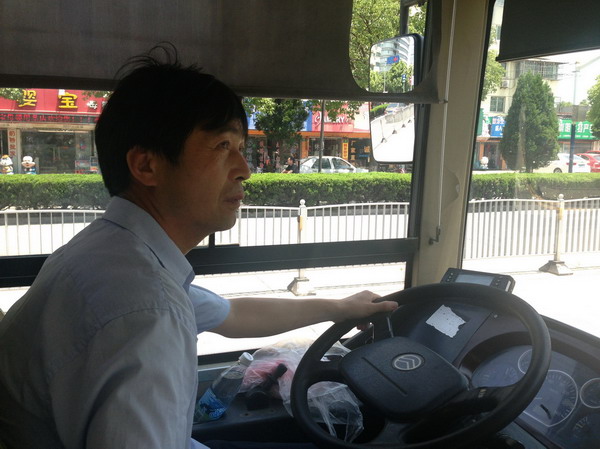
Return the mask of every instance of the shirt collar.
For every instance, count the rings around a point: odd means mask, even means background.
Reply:
[[[115,196],[110,201],[102,218],[112,222],[128,230],[141,239],[155,255],[163,267],[173,274],[177,282],[187,290],[194,276],[193,269],[183,254],[158,223],[151,215],[141,208],[128,200]]]

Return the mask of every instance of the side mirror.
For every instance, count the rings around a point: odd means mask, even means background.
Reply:
[[[371,49],[370,92],[401,93],[411,91],[418,82],[420,74],[421,47],[422,39],[419,35],[412,34],[398,36],[375,44]],[[415,107],[411,104],[388,102],[390,103],[371,104],[370,115],[371,143],[374,159],[381,163],[412,163],[414,150],[415,132]]]

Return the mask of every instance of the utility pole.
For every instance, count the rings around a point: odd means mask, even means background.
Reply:
[[[320,133],[319,154],[318,169],[318,173],[322,173],[322,160],[324,153],[324,137],[325,115],[325,101],[323,98],[321,101],[321,114]]]
[[[570,148],[569,155],[568,172],[571,173],[573,172],[573,165],[575,149],[576,125],[578,106],[576,106],[577,99],[576,94],[578,71],[578,62],[575,62],[574,78],[573,87],[573,99],[572,110],[571,127]]]

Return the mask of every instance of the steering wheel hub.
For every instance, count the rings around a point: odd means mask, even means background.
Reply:
[[[396,337],[358,348],[345,356],[340,363],[340,371],[345,382],[361,401],[392,419],[405,421],[416,419],[444,403],[450,398],[467,388],[467,379],[451,364],[436,353],[423,345],[403,337]]]

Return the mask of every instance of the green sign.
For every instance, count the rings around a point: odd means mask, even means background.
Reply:
[[[592,124],[588,121],[581,122],[576,122],[575,137],[576,139],[591,140],[596,140],[596,137],[592,133]],[[571,139],[571,129],[572,123],[571,119],[559,119],[559,139]]]

